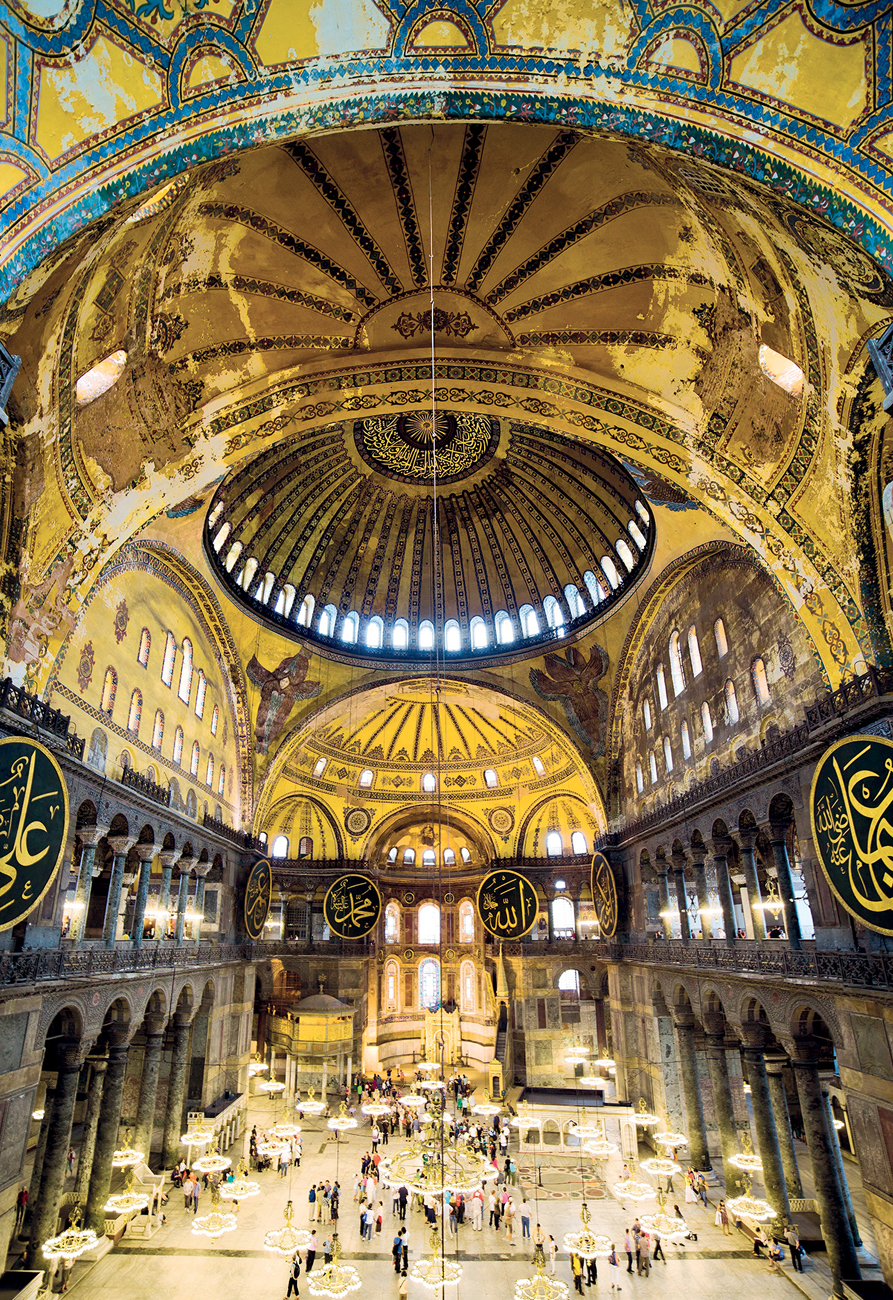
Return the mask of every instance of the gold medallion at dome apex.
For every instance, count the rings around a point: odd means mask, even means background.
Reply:
[[[499,423],[489,416],[467,412],[420,410],[394,415],[367,418],[354,423],[354,438],[357,449],[365,462],[379,472],[405,483],[420,483],[430,481],[449,483],[465,477],[482,466],[491,458],[499,439]]]

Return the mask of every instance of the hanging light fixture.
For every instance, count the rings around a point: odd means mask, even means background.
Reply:
[[[640,1097],[637,1110],[634,1113],[633,1118],[636,1125],[643,1128],[660,1122],[660,1117],[647,1111],[646,1103],[644,1097]]]
[[[656,1198],[656,1189],[650,1184],[636,1180],[633,1174],[635,1161],[629,1161],[630,1175],[621,1179],[613,1185],[613,1191],[619,1200],[630,1200],[636,1203]]]
[[[537,1223],[533,1236],[534,1244],[532,1262],[536,1270],[535,1276],[516,1280],[514,1295],[516,1300],[566,1300],[569,1290],[566,1283],[545,1276],[545,1268],[544,1233]]]
[[[528,1101],[520,1101],[517,1112],[509,1121],[511,1126],[523,1131],[532,1128],[542,1129],[543,1119],[535,1113],[533,1108]]]
[[[596,1126],[597,1132],[583,1144],[583,1152],[597,1160],[602,1160],[618,1151],[618,1146],[607,1140],[603,1123]]]
[[[775,878],[770,878],[767,893],[765,899],[752,905],[753,909],[771,912],[776,918],[784,911],[784,905],[779,893],[777,882]]]
[[[264,1239],[264,1249],[285,1258],[292,1258],[297,1250],[309,1248],[312,1233],[307,1230],[298,1229],[293,1226],[294,1209],[292,1200],[288,1199],[284,1212],[285,1224],[283,1228],[273,1230],[266,1233]]]
[[[483,1183],[497,1177],[497,1171],[489,1160],[477,1153],[466,1143],[444,1147],[441,1131],[452,1124],[451,1118],[446,1114],[442,1095],[434,1092],[430,1099],[430,1110],[425,1115],[425,1137],[383,1160],[378,1165],[378,1174],[384,1184],[390,1186],[405,1184],[409,1190],[438,1198],[450,1192],[470,1195]]]
[[[123,1192],[109,1196],[103,1208],[104,1210],[116,1215],[139,1211],[148,1207],[150,1198],[148,1194],[133,1191],[134,1175],[134,1166],[130,1164],[125,1181],[125,1188]]]
[[[595,1234],[590,1230],[591,1214],[585,1201],[581,1205],[580,1217],[582,1226],[580,1231],[564,1234],[563,1243],[566,1250],[579,1256],[584,1259],[591,1260],[610,1255],[612,1244],[610,1238],[601,1234]]]
[[[262,1091],[271,1094],[277,1094],[285,1091],[285,1084],[271,1078],[258,1085],[258,1091]]]
[[[322,1114],[326,1108],[326,1102],[315,1099],[315,1091],[312,1086],[308,1090],[308,1094],[307,1099],[295,1103],[296,1109],[302,1112],[306,1115],[314,1116],[318,1116]]]
[[[428,1072],[436,1071],[440,1069],[440,1063],[436,1061],[425,1060],[419,1062],[415,1067],[417,1071]]]
[[[427,1104],[427,1098],[421,1094],[411,1092],[399,1098],[399,1105],[413,1109],[419,1109],[424,1108]]]
[[[230,1168],[233,1161],[228,1157],[222,1155],[216,1150],[207,1153],[193,1161],[193,1169],[205,1174],[218,1174]]]
[[[444,1081],[439,1079],[425,1079],[418,1081],[417,1086],[419,1089],[431,1092],[438,1091],[445,1091],[446,1085]]]
[[[238,1167],[237,1176],[231,1181],[222,1183],[220,1187],[221,1198],[236,1202],[256,1196],[261,1192],[260,1184],[247,1179],[248,1168],[243,1158]]]
[[[113,1152],[111,1163],[113,1167],[124,1167],[137,1164],[144,1159],[144,1152],[131,1148],[131,1130],[125,1131],[125,1138],[124,1147]]]
[[[653,1141],[659,1145],[671,1148],[676,1148],[688,1145],[688,1140],[685,1134],[668,1130],[652,1134]]]
[[[45,1110],[39,1109],[32,1112],[32,1118],[39,1121],[43,1119],[45,1115]]]
[[[653,1176],[662,1176],[669,1177],[681,1171],[681,1166],[676,1162],[668,1158],[652,1157],[640,1162],[640,1168]]]
[[[270,1067],[264,1062],[260,1060],[249,1062],[248,1071],[249,1077],[256,1077],[266,1072]]]
[[[729,1163],[741,1170],[748,1172],[758,1172],[762,1170],[763,1163],[760,1157],[753,1149],[749,1135],[745,1134],[741,1143],[743,1150],[729,1158]]]
[[[270,1139],[257,1143],[256,1149],[258,1154],[269,1159],[278,1161],[281,1154],[288,1151],[288,1144],[280,1139]]]
[[[574,1131],[581,1141],[592,1140],[597,1140],[605,1137],[603,1124],[602,1120],[588,1119],[584,1116],[582,1122],[575,1123],[571,1121],[573,1125]]]
[[[666,1211],[667,1195],[660,1190],[657,1194],[658,1208],[657,1212],[650,1212],[642,1215],[640,1221],[643,1228],[647,1231],[653,1231],[657,1233],[664,1239],[670,1241],[683,1241],[688,1235],[689,1231],[687,1223],[679,1217],[668,1215]]]
[[[501,1106],[492,1102],[483,1101],[478,1103],[471,1108],[471,1113],[484,1116],[495,1116],[501,1114],[502,1110]]]
[[[361,1106],[361,1112],[366,1115],[373,1118],[383,1117],[390,1113],[390,1106],[386,1103],[372,1101]]]
[[[775,1217],[776,1211],[768,1202],[752,1196],[752,1181],[750,1177],[745,1177],[745,1195],[727,1200],[727,1207],[736,1217],[749,1218],[758,1222],[769,1221]]]
[[[282,1119],[270,1127],[269,1132],[279,1139],[289,1140],[300,1135],[302,1131],[301,1126],[297,1121],[290,1118],[286,1110],[284,1110]]]
[[[329,1119],[327,1124],[328,1128],[340,1134],[341,1132],[357,1128],[359,1122],[354,1118],[348,1115],[347,1111],[346,1102],[342,1101],[340,1107],[339,1114]]]
[[[456,1284],[460,1279],[463,1272],[462,1266],[452,1259],[448,1259],[441,1251],[439,1234],[435,1225],[432,1229],[429,1240],[430,1254],[420,1258],[409,1268],[409,1276],[432,1290],[440,1290],[447,1285]]]
[[[340,1300],[349,1293],[361,1288],[362,1280],[358,1270],[349,1265],[340,1264],[340,1244],[338,1234],[334,1232],[332,1241],[333,1247],[332,1263],[324,1266],[321,1270],[314,1269],[307,1277],[308,1289],[313,1296],[330,1297],[334,1300]]]
[[[193,1219],[191,1230],[193,1234],[210,1237],[215,1242],[223,1233],[235,1230],[238,1221],[234,1213],[220,1211],[220,1191],[217,1184],[212,1184],[211,1195],[212,1209],[210,1213]]]
[[[180,1141],[189,1146],[201,1146],[213,1141],[215,1134],[214,1128],[201,1122],[193,1128],[187,1127],[187,1131],[181,1135]]]
[[[81,1208],[79,1200],[75,1205],[69,1225],[64,1232],[47,1240],[42,1246],[42,1253],[47,1260],[54,1260],[62,1259],[69,1264],[89,1250],[97,1246],[99,1240],[94,1230],[81,1227]]]

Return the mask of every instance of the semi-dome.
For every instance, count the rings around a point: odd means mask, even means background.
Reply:
[[[420,409],[342,422],[288,436],[240,466],[219,486],[207,514],[206,548],[218,576],[234,598],[257,615],[301,639],[315,641],[340,654],[427,665],[435,654],[478,662],[575,635],[605,614],[645,569],[652,547],[653,519],[628,471],[607,452],[539,426],[471,411]]]

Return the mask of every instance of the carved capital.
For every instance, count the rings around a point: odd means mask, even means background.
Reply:
[[[116,857],[124,857],[136,843],[136,837],[127,835],[117,835],[108,838],[108,842]]]
[[[156,854],[156,848],[154,844],[138,844],[134,846],[134,850],[138,858],[141,863],[150,863]]]
[[[84,847],[95,847],[98,843],[100,839],[107,835],[109,828],[106,826],[94,825],[92,826],[85,826],[78,829],[76,834]]]

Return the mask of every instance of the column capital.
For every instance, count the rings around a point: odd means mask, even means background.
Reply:
[[[196,864],[195,857],[180,857],[177,865],[180,875],[189,875],[193,870]]]
[[[162,849],[158,855],[163,867],[166,868],[172,868],[176,861],[179,855],[177,850],[166,850]]]
[[[677,850],[671,854],[670,859],[671,864],[674,871],[683,875],[688,864],[688,860],[685,853]]]
[[[151,862],[157,852],[155,844],[135,844],[134,850],[140,862],[145,863]]]
[[[677,1029],[694,1029],[697,1023],[693,1012],[689,1010],[681,1010],[674,1008],[672,1012],[675,1025]]]
[[[765,1062],[767,1073],[780,1076],[789,1063],[787,1056],[765,1056]]]
[[[75,831],[76,835],[80,840],[84,847],[94,847],[98,844],[99,840],[108,834],[109,827],[99,825],[83,826]]]
[[[211,863],[196,863],[194,870],[195,875],[200,879],[204,879],[209,873],[211,869]]]
[[[669,863],[665,857],[656,857],[651,865],[654,876],[667,876],[670,869]]]
[[[93,1039],[86,1040],[74,1038],[57,1040],[54,1046],[61,1070],[73,1072],[80,1069],[93,1045]]]
[[[108,842],[116,857],[122,856],[126,856],[129,851],[136,843],[136,836],[126,835],[117,835],[108,837]]]
[[[721,1013],[707,1012],[702,1015],[702,1021],[705,1034],[708,1038],[717,1038],[724,1041],[725,1037],[726,1022],[724,1017]]]
[[[817,1042],[813,1038],[807,1037],[786,1040],[783,1045],[788,1052],[792,1066],[818,1070],[819,1062],[819,1050]]]
[[[767,823],[766,826],[768,830],[770,842],[774,844],[783,843],[786,847],[787,839],[787,832],[793,822],[793,816],[786,820],[774,820]]]
[[[740,1030],[740,1034],[744,1047],[744,1051],[762,1056],[766,1039],[765,1028],[761,1024],[745,1023]]]
[[[709,844],[712,856],[723,858],[727,857],[733,842],[731,836],[715,836],[710,839]]]
[[[692,861],[695,867],[702,867],[706,859],[707,853],[706,845],[702,844],[690,844],[690,850]]]
[[[147,1040],[156,1039],[163,1039],[165,1029],[166,1019],[164,1013],[152,1013],[144,1015],[144,1029]]]
[[[759,833],[759,828],[755,826],[741,828],[733,834],[732,838],[737,841],[740,848],[746,851],[752,851],[755,846]]]

